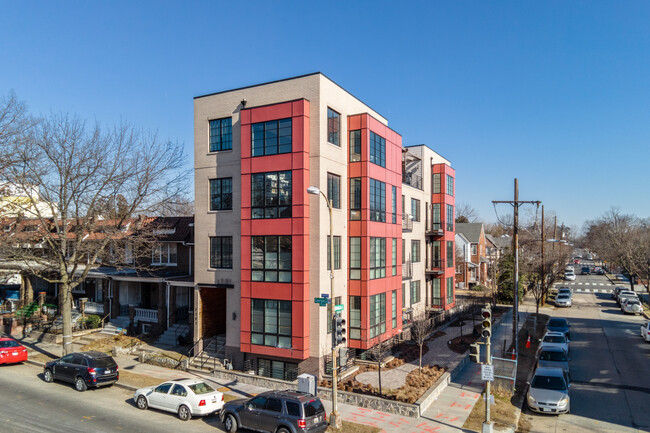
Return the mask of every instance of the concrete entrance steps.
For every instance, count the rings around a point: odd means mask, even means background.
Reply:
[[[162,344],[172,346],[178,346],[178,337],[181,336],[186,337],[189,333],[189,329],[187,324],[174,324],[163,333],[157,340],[157,344]]]
[[[129,317],[125,316],[119,316],[113,319],[106,323],[104,327],[100,333],[104,334],[113,335],[117,335],[119,332],[119,328],[126,329],[129,325]]]

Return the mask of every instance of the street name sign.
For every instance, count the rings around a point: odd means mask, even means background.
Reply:
[[[335,306],[334,312],[335,310],[335,312],[339,312],[344,310],[344,305],[342,304],[338,304],[336,305]]]

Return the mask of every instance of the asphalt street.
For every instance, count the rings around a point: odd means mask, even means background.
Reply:
[[[571,358],[570,365],[572,381],[571,395],[571,414],[553,416],[534,414],[526,409],[523,416],[532,424],[531,432],[650,432],[650,344],[644,342],[639,333],[639,326],[644,320],[641,316],[624,315],[609,293],[600,293],[604,282],[609,290],[613,287],[604,276],[588,275],[578,275],[573,285],[562,282],[559,286],[568,286],[574,288],[573,307],[545,311],[556,317],[567,317],[571,324]],[[584,289],[578,293],[577,288]]]
[[[175,414],[153,410],[141,411],[134,406],[131,392],[114,386],[109,388],[91,389],[83,393],[75,391],[71,384],[57,382],[49,384],[42,380],[42,368],[29,364],[0,366],[0,432],[6,433],[59,432],[79,433],[98,432],[143,432],[176,432],[180,431],[207,432],[224,431],[217,416],[194,418],[186,422],[179,420]]]

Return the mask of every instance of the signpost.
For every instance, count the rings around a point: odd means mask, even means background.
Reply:
[[[494,381],[494,366],[492,365],[482,364],[481,367],[481,380],[484,381]]]
[[[344,310],[344,305],[342,304],[336,304],[334,310],[336,312],[340,312]]]

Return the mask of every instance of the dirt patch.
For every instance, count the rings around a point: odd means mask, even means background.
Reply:
[[[448,342],[448,347],[456,353],[461,354],[467,351],[470,345],[476,342],[480,337],[479,333],[481,329],[481,325],[479,324],[474,327],[473,333],[471,330],[471,326],[469,327],[470,331],[468,334],[453,338],[453,339]]]
[[[155,386],[160,384],[164,382],[164,380],[144,375],[137,374],[125,371],[120,369],[119,374],[119,383],[137,388],[137,389],[151,386]]]
[[[510,403],[510,394],[506,393],[496,394],[494,400],[494,404],[490,406],[490,418],[495,427],[502,427],[500,428],[510,427],[514,418],[515,410],[514,406]],[[485,420],[485,407],[484,394],[482,394],[469,416],[463,425],[463,430],[470,430],[480,432],[482,429],[482,424]]]
[[[149,343],[145,339],[137,337],[122,335],[115,335],[93,341],[94,342],[89,343],[82,347],[82,351],[87,351],[94,350],[110,354],[114,345],[123,348],[130,348]]]
[[[342,427],[340,430],[336,429],[331,426],[325,432],[332,433],[378,433],[382,431],[382,429],[375,427],[346,421],[342,421]]]

